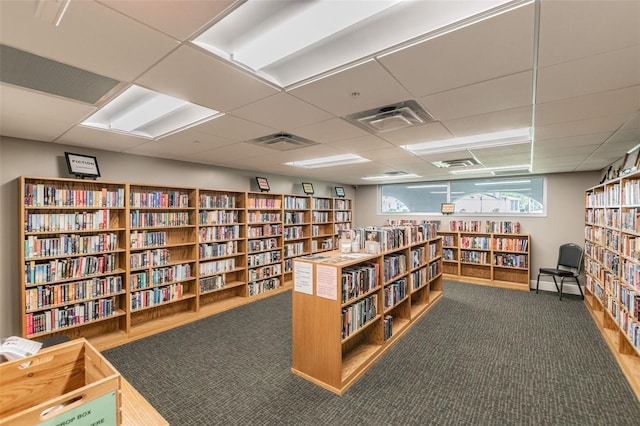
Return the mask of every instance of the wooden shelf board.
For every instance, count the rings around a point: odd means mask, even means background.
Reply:
[[[529,284],[518,283],[480,278],[468,276],[447,274],[443,274],[443,278],[447,280],[480,285],[511,289],[525,291],[530,291]]]

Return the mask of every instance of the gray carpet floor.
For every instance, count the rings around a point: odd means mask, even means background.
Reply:
[[[567,295],[559,302],[557,294],[515,291],[446,281],[444,285],[444,297],[394,345],[342,396],[337,396],[291,373],[291,293],[287,292],[168,331],[103,352],[105,356],[142,395],[173,425],[537,425],[640,425],[640,405],[580,298]]]

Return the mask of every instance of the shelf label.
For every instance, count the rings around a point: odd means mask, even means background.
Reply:
[[[294,275],[294,291],[303,293],[311,295],[313,294],[313,285],[312,280],[313,272],[313,264],[294,260],[293,277]]]
[[[316,265],[316,274],[317,296],[332,300],[337,300],[337,268],[332,266],[322,265]]]

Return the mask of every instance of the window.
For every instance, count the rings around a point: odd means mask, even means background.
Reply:
[[[427,213],[440,214],[442,203],[455,203],[455,213],[503,215],[540,214],[544,213],[544,177],[516,177],[515,178],[481,179],[397,184],[380,185],[380,213]]]

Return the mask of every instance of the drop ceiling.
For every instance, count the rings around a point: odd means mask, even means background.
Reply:
[[[293,67],[281,69],[287,84],[281,85],[198,46],[193,40],[245,2],[229,0],[207,1],[72,1],[58,26],[36,16],[39,1],[0,1],[0,44],[120,83],[94,103],[34,89],[13,80],[0,82],[0,135],[59,144],[111,151],[269,173],[357,185],[370,184],[361,177],[402,172],[422,176],[408,181],[461,178],[432,163],[474,158],[488,168],[532,163],[531,172],[537,174],[599,170],[614,162],[640,142],[640,1],[507,1],[493,17],[481,12],[445,29],[417,35],[415,24],[448,2],[425,0],[409,2],[403,8],[414,13],[400,24],[409,28],[414,42],[395,50],[400,41],[387,35],[388,47],[300,82],[293,82]],[[78,125],[132,83],[218,111],[224,115],[157,140],[151,140],[87,128]],[[532,126],[534,140],[525,146],[487,148],[416,157],[399,146]],[[406,101],[416,101],[435,121],[384,132],[372,132],[347,120],[346,116]],[[372,160],[368,163],[302,170],[283,163],[348,153],[357,154]],[[280,150],[251,142],[273,134],[289,134],[315,142],[296,149]],[[495,8],[496,1],[477,1],[478,10]],[[370,27],[349,37],[372,38]],[[315,66],[322,63],[324,55],[316,55],[307,62]],[[53,73],[51,78],[66,78]]]

